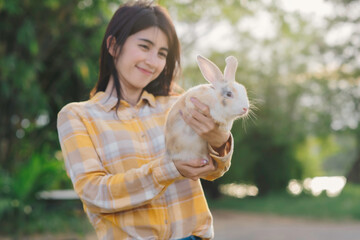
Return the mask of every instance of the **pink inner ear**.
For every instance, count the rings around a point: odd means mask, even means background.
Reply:
[[[198,64],[201,72],[205,79],[210,83],[214,85],[219,82],[223,81],[223,75],[219,68],[212,62],[206,58],[201,56],[198,56],[197,59]]]

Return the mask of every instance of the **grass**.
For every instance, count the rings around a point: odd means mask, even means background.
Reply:
[[[95,232],[94,231],[83,210],[80,201],[76,200],[72,200],[68,201],[63,201],[43,202],[42,205],[38,204],[36,205],[30,215],[21,219],[3,219],[0,223],[0,237],[5,236],[11,237],[15,239],[21,239],[25,236],[31,236],[51,234],[55,236],[57,235],[70,234],[75,237],[69,239],[83,239],[85,235]]]
[[[298,217],[339,221],[346,220],[351,220],[360,221],[360,206],[359,202],[360,198],[360,185],[355,185],[347,184],[339,196],[331,198],[323,194],[317,197],[304,193],[298,196],[293,196],[287,193],[270,194],[263,197],[248,197],[241,199],[226,196],[218,200],[209,200],[209,207],[212,209],[228,209],[254,213],[269,214],[284,216]]]

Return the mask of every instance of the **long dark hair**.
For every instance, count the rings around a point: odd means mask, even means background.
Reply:
[[[132,3],[130,2],[123,5],[115,12],[107,27],[105,35],[102,42],[100,60],[100,71],[98,81],[89,96],[91,96],[100,91],[105,91],[110,79],[110,75],[114,77],[114,87],[116,91],[118,99],[116,110],[119,107],[121,98],[121,91],[118,74],[115,66],[114,59],[108,51],[107,40],[110,35],[110,43],[114,38],[116,41],[116,53],[120,53],[122,51],[122,47],[129,36],[147,28],[155,26],[162,30],[167,37],[169,46],[169,51],[166,60],[166,64],[164,69],[157,78],[148,84],[144,89],[155,96],[168,96],[171,90],[171,83],[180,70],[180,44],[173,24],[168,13],[163,7],[151,4],[153,2],[143,1],[137,1]]]

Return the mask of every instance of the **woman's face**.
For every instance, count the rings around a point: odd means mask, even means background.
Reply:
[[[163,70],[165,66],[169,47],[166,35],[157,27],[150,27],[129,36],[125,42],[121,51],[121,52],[115,60],[115,65],[118,73],[123,94],[128,96],[131,94],[140,94],[144,87],[145,87],[152,81],[158,77]]]

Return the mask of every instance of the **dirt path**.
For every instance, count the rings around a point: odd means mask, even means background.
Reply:
[[[218,210],[213,212],[215,232],[215,240],[360,240],[360,222],[349,222],[351,221],[341,222],[319,221],[290,218],[286,217],[266,216],[255,214],[242,213]]]

